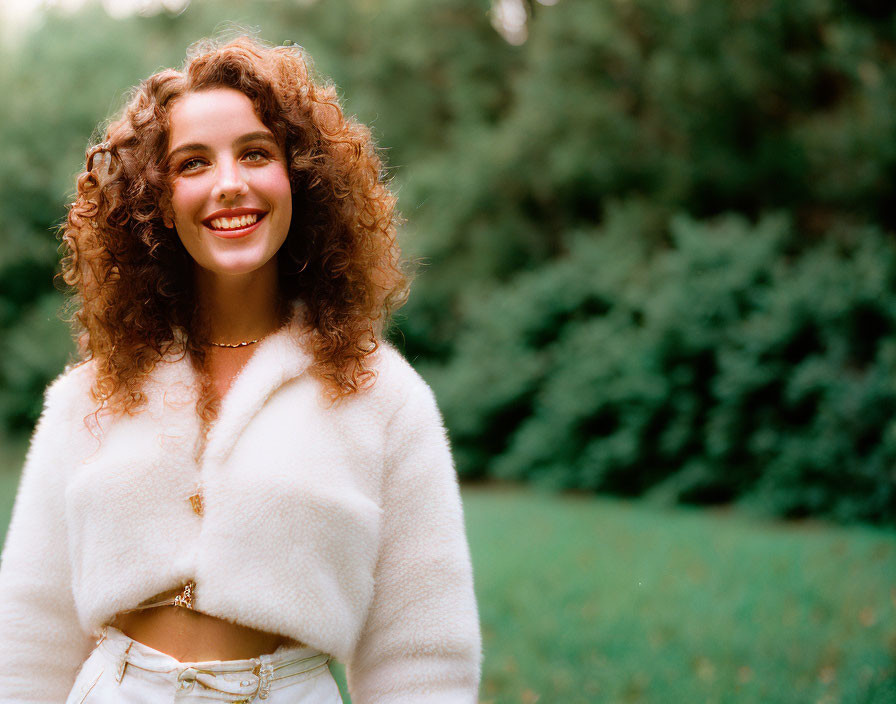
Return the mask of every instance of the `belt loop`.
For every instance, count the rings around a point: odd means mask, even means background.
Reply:
[[[120,684],[124,674],[128,661],[129,650],[133,644],[131,640],[121,655],[116,674],[116,681]]]
[[[254,670],[259,678],[259,683],[257,692],[259,699],[267,699],[270,693],[271,681],[273,677],[273,667],[271,663],[271,658],[269,654],[262,654],[257,658],[258,664]]]

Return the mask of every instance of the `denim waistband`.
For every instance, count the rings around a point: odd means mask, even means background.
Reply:
[[[327,666],[331,660],[330,656],[312,648],[303,646],[278,648],[273,654],[263,654],[255,658],[236,660],[219,660],[192,662],[181,662],[169,655],[156,650],[131,638],[112,626],[105,626],[97,647],[116,665],[115,676],[117,681],[121,682],[127,668],[133,667],[148,673],[156,673],[175,682],[182,689],[191,689],[197,684],[215,691],[265,699],[272,688],[276,689],[289,684],[298,676]]]

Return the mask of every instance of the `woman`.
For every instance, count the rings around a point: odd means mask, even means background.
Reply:
[[[333,88],[313,82],[298,47],[270,47],[246,36],[226,44],[202,43],[193,48],[182,71],[162,70],[137,87],[120,117],[108,126],[104,142],[90,149],[64,229],[64,279],[75,289],[81,363],[71,366],[51,385],[28,453],[0,566],[0,702],[163,702],[194,698],[208,701],[341,702],[327,665],[331,656],[345,663],[352,702],[475,702],[481,663],[480,632],[459,492],[441,419],[428,386],[380,336],[386,319],[408,290],[395,241],[394,198],[382,180],[381,166],[367,128],[343,116]]]

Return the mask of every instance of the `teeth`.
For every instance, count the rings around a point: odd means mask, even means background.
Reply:
[[[218,230],[237,229],[242,228],[255,223],[258,219],[258,214],[251,214],[232,218],[217,218],[211,221],[211,227]]]

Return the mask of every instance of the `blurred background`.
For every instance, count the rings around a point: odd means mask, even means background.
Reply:
[[[191,41],[244,28],[275,44],[290,40],[309,50],[319,76],[336,82],[347,112],[373,127],[406,222],[400,233],[405,251],[422,262],[409,304],[398,315],[392,338],[435,389],[451,438],[460,475],[484,636],[483,702],[896,702],[896,16],[884,0],[381,0],[153,1],[5,0],[0,16],[0,540],[8,523],[22,459],[47,386],[74,354],[68,328],[60,320],[57,234],[90,138],[122,104],[128,88],[159,68],[180,65]]]

